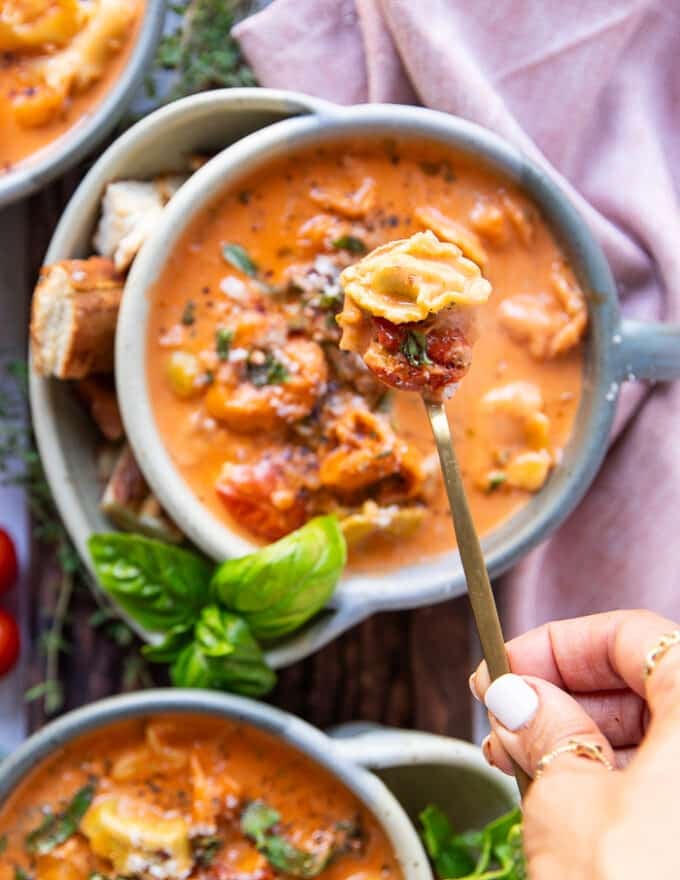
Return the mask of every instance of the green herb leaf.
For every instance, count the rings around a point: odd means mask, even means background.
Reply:
[[[132,534],[112,533],[101,533],[91,535],[88,545],[99,581],[108,594],[141,625],[151,631],[168,632],[176,627],[187,626],[197,619],[208,595],[208,588],[213,568],[211,564],[198,554],[155,540]]]
[[[251,277],[255,276],[258,269],[257,265],[250,257],[246,250],[240,245],[233,243],[227,243],[222,246],[222,253],[225,260],[240,271]]]
[[[526,866],[521,843],[521,814],[518,808],[492,822],[480,831],[470,831],[455,835],[446,815],[438,807],[430,805],[420,814],[421,835],[438,877],[442,880],[453,878],[465,878],[469,880],[526,880]]]
[[[443,879],[467,877],[475,868],[476,860],[469,848],[462,843],[457,841],[447,816],[437,806],[429,805],[419,816],[422,828],[422,837],[428,853],[433,862],[438,876]]]
[[[262,801],[256,801],[248,804],[241,817],[241,830],[244,835],[252,839],[258,849],[275,869],[293,877],[306,879],[316,877],[328,864],[335,854],[334,850],[319,852],[310,852],[296,847],[283,836],[273,833],[273,829],[280,823],[281,818],[279,813]]]
[[[262,387],[266,385],[281,384],[285,382],[289,377],[289,373],[285,365],[281,362],[277,360],[273,354],[267,352],[262,363],[258,363],[249,359],[247,366],[247,375],[249,380],[257,387]]]
[[[217,601],[242,615],[258,639],[276,639],[297,629],[325,606],[332,595],[346,563],[346,543],[336,516],[325,516],[310,520],[306,525],[274,543],[242,558],[227,560],[218,567],[211,582],[211,591]]]
[[[153,663],[170,663],[174,662],[187,645],[193,640],[193,625],[188,626],[178,626],[173,628],[166,633],[164,639],[157,644],[148,644],[142,647],[142,653],[147,660]]]
[[[257,847],[262,847],[266,841],[266,833],[279,824],[281,818],[279,812],[262,801],[253,801],[246,807],[241,816],[240,825],[242,833],[253,840]]]
[[[334,248],[341,250],[345,250],[353,254],[362,255],[366,253],[367,248],[364,242],[359,238],[352,235],[345,235],[335,239],[332,243]]]
[[[47,813],[39,827],[27,835],[25,842],[26,848],[30,853],[40,855],[48,853],[56,847],[67,840],[77,831],[80,821],[89,807],[95,794],[95,784],[89,783],[78,790],[64,811],[58,813]]]
[[[507,479],[505,472],[497,470],[495,471],[491,471],[488,475],[488,480],[487,487],[488,491],[493,491],[505,483]]]
[[[203,609],[194,631],[194,640],[183,649],[174,662],[170,671],[172,681],[177,686],[223,690],[255,697],[263,696],[272,689],[276,681],[275,673],[268,667],[261,650],[244,620],[236,615],[212,605]]]
[[[414,366],[431,365],[432,362],[427,353],[427,336],[422,332],[410,330],[407,334],[401,346],[401,350],[410,364]]]
[[[219,327],[216,331],[216,351],[217,355],[220,360],[228,360],[230,350],[234,335],[233,331],[227,328]]]
[[[186,326],[192,326],[195,322],[195,313],[196,307],[193,300],[188,300],[185,305],[181,317],[181,323]]]
[[[34,880],[31,876],[21,868],[15,865],[14,872],[14,880]]]
[[[242,56],[237,42],[231,35],[231,29],[237,20],[253,10],[253,4],[239,0],[192,0],[175,6],[183,17],[182,28],[175,33],[162,37],[156,61],[159,66],[177,71],[177,79],[169,95],[170,100],[211,88],[258,85],[254,76]]]
[[[201,835],[192,838],[191,843],[192,854],[194,861],[196,867],[209,867],[212,863],[223,842],[219,836],[213,835]]]

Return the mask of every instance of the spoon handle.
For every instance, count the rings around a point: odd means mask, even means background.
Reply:
[[[439,456],[460,554],[466,579],[469,599],[474,619],[491,679],[493,680],[510,671],[501,625],[482,550],[469,508],[453,444],[444,404],[425,401],[427,411]],[[526,773],[515,764],[515,775],[521,794],[525,793],[530,781]]]

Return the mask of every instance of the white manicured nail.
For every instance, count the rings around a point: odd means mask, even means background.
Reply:
[[[511,731],[515,731],[527,724],[535,716],[539,703],[537,693],[519,676],[514,674],[506,674],[493,681],[486,692],[484,701],[487,708],[498,720],[505,727]]]

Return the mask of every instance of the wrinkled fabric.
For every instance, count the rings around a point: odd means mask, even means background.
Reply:
[[[275,0],[268,8],[237,25],[234,32],[262,85],[297,90],[344,104],[371,101],[416,103],[459,115],[496,131],[546,169],[568,190],[602,245],[616,277],[624,313],[631,318],[680,320],[680,4],[661,0],[519,0],[475,0]],[[680,384],[650,387],[630,382],[623,387],[609,453],[589,493],[563,526],[502,579],[506,627],[511,634],[552,619],[623,607],[648,607],[680,620],[680,541],[677,537],[680,502]]]

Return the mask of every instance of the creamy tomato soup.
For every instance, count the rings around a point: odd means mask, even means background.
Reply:
[[[8,172],[16,164],[31,157],[51,144],[89,115],[106,95],[128,62],[142,18],[144,0],[7,0],[0,11],[0,174]]]
[[[581,342],[587,315],[584,298],[554,238],[533,205],[510,184],[481,165],[440,147],[374,140],[348,143],[296,154],[232,185],[190,223],[153,289],[147,344],[147,375],[154,416],[167,449],[183,478],[211,512],[228,526],[258,541],[274,540],[319,512],[336,511],[350,544],[350,563],[354,570],[382,569],[422,560],[451,549],[455,541],[424,408],[418,394],[387,392],[355,354],[339,351],[340,271],[378,245],[430,229],[440,240],[454,243],[479,266],[494,289],[487,303],[478,307],[477,336],[470,370],[447,406],[478,531],[487,533],[526,503],[558,464],[579,404],[582,367]],[[406,356],[416,362],[427,353],[418,334],[400,343]]]
[[[398,880],[402,876],[386,836],[373,816],[353,794],[324,769],[293,748],[248,725],[203,716],[169,715],[118,723],[81,738],[64,747],[31,772],[0,809],[0,837],[6,844],[0,863],[0,880],[16,880],[21,871],[37,880],[86,880],[97,877],[216,880],[275,880],[280,876],[341,880],[352,877],[367,880]]]

